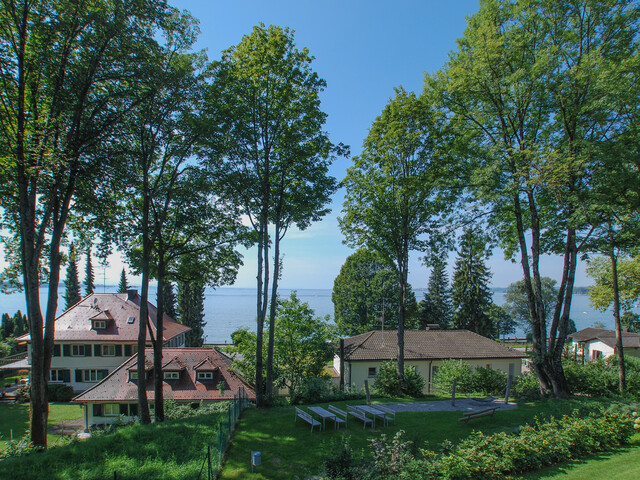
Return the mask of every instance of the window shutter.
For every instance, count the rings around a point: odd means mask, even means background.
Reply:
[[[103,371],[102,369],[102,378],[105,378],[109,373],[108,369],[104,369]]]
[[[131,356],[132,352],[132,350],[131,345],[124,345],[124,356],[129,357]]]
[[[60,344],[54,344],[53,351],[53,356],[55,357],[59,357],[61,354],[61,349]]]
[[[122,345],[115,345],[115,356],[120,357],[122,356]]]
[[[75,372],[75,381],[77,382],[81,382],[83,381],[82,376],[82,370],[80,369],[76,369]]]
[[[121,415],[129,416],[128,408],[128,404],[119,404],[120,414]]]
[[[94,356],[101,356],[101,345],[99,344],[94,344]]]
[[[102,414],[102,405],[100,404],[93,404],[93,416],[98,417],[104,416]]]
[[[90,345],[85,345],[85,356],[91,356],[92,346]]]
[[[63,381],[67,383],[70,382],[70,370],[68,369],[64,369],[63,371],[62,369],[63,377]]]
[[[71,355],[71,349],[69,344],[63,344],[63,356],[68,357],[72,356]]]

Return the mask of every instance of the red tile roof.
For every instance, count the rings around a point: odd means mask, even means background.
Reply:
[[[510,358],[524,358],[528,356],[522,352],[512,349],[492,340],[467,330],[406,330],[404,338],[405,342],[404,354],[406,360],[465,359]],[[398,354],[398,347],[397,330],[390,330],[382,332],[377,330],[344,339],[345,355],[345,361],[372,361],[396,359]]]
[[[102,343],[107,342],[136,342],[138,337],[138,330],[141,298],[137,293],[131,290],[131,294],[125,293],[95,293],[91,294],[61,314],[55,321],[55,341],[98,341]],[[167,315],[163,316],[163,340],[167,341],[191,329],[180,324]],[[154,337],[156,333],[157,308],[149,302],[149,317]],[[92,320],[107,320],[107,327],[103,329],[92,329]],[[31,337],[27,334],[17,339],[21,341],[29,341]],[[129,318],[134,318],[133,322],[129,324]],[[148,334],[147,330],[147,339],[150,340]]]
[[[164,398],[182,402],[195,402],[203,400],[230,400],[237,394],[239,389],[243,388],[250,399],[255,400],[255,394],[246,382],[228,369],[230,359],[214,348],[197,348],[163,348],[163,358],[180,361],[184,366],[179,380],[166,380],[163,384]],[[100,382],[76,397],[73,401],[82,402],[137,402],[137,383],[129,381],[129,372],[134,370],[138,355],[134,355]],[[206,361],[219,368],[218,376],[214,375],[214,380],[197,380],[196,373],[203,370],[195,368]],[[154,398],[154,390],[153,375],[149,375],[146,385],[147,397],[151,402]],[[145,350],[146,364],[153,361],[153,350],[149,348]],[[218,384],[223,379],[227,386],[222,395],[218,390]]]
[[[584,342],[592,340],[599,340],[611,347],[615,347],[616,331],[614,330],[602,329],[589,327],[569,335],[567,336],[578,342]],[[640,334],[632,332],[622,332],[623,347],[640,347]]]

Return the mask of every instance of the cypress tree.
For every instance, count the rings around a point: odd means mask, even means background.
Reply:
[[[438,324],[441,328],[445,329],[451,326],[453,311],[451,291],[446,271],[446,258],[438,256],[434,258],[432,266],[432,271],[429,279],[428,290],[425,294],[424,299],[420,304],[420,328],[424,329],[429,324]]]
[[[205,289],[203,285],[200,285],[196,282],[180,282],[178,286],[178,313],[180,323],[191,328],[186,334],[185,343],[187,347],[199,347],[203,345],[204,341],[204,327],[206,323],[204,320],[204,297]]]
[[[80,285],[78,278],[78,272],[75,251],[72,243],[70,248],[69,257],[69,262],[66,273],[65,286],[65,309],[68,309],[77,303],[81,300]]]
[[[177,313],[176,300],[177,302],[176,296],[172,282],[164,282],[164,313],[176,321],[178,317]]]
[[[91,250],[90,247],[87,251],[87,260],[85,270],[85,277],[84,281],[85,289],[85,297],[93,293],[95,289],[94,278],[95,280],[91,259]]]
[[[121,273],[120,281],[118,287],[118,293],[126,293],[129,288],[128,282],[127,280],[125,268],[124,267]]]
[[[453,292],[453,306],[454,310],[453,321],[454,328],[470,330],[484,336],[491,337],[495,336],[495,330],[490,312],[492,304],[492,295],[488,285],[491,275],[485,264],[485,260],[488,256],[486,244],[480,233],[467,228],[462,237],[454,271],[454,276],[452,288]]]

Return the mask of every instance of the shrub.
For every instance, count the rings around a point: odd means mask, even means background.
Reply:
[[[15,393],[15,401],[18,403],[26,403],[30,402],[30,388],[29,384],[25,384],[27,385],[22,385],[18,387]]]
[[[446,392],[451,392],[454,379],[457,379],[456,385],[456,389],[461,392],[473,392],[473,369],[469,364],[462,360],[452,360],[444,360],[438,367],[434,377],[434,383],[437,388]]]
[[[23,437],[17,440],[9,440],[6,444],[4,451],[0,451],[0,459],[5,459],[11,457],[17,457],[30,454],[42,448],[40,447],[36,447],[31,440],[29,430],[27,430],[23,436]]]
[[[73,398],[74,394],[74,390],[70,385],[62,384],[49,384],[48,389],[49,401],[54,402],[69,402]]]
[[[329,401],[329,400],[333,392],[331,386],[331,380],[327,378],[317,377],[308,377],[303,378],[296,392],[292,394],[291,401],[292,404],[319,402]]]
[[[517,401],[521,402],[525,402],[538,400],[542,397],[540,389],[540,384],[537,377],[534,373],[530,372],[521,375],[515,378],[511,392]]]
[[[385,395],[395,395],[398,391],[398,370],[396,361],[390,360],[381,364],[380,368],[375,380],[373,387],[378,393]],[[425,386],[425,380],[418,372],[415,366],[405,366],[405,381],[403,391],[405,394],[416,397],[421,396]]]
[[[327,457],[323,460],[323,464],[326,477],[330,479],[338,479],[351,480],[357,478],[356,468],[354,466],[350,441],[350,437],[346,437],[338,441],[334,440],[329,451],[336,453]]]
[[[207,415],[216,413],[225,412],[229,407],[230,402],[226,401],[207,403],[201,403],[198,405],[194,406],[190,404],[180,404],[172,400],[166,400],[164,403],[165,417],[169,420],[183,419],[200,415]]]
[[[473,372],[471,381],[472,383],[472,392],[481,393],[485,395],[498,395],[502,396],[505,394],[507,382],[507,374],[501,370],[483,367],[477,367]]]

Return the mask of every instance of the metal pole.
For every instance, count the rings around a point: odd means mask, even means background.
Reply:
[[[456,390],[457,380],[456,378],[453,379],[452,392],[452,397],[451,402],[452,406],[455,406],[455,394]]]

